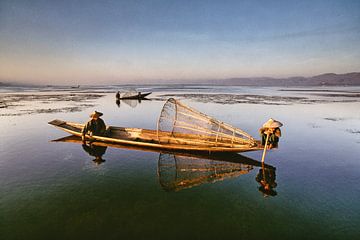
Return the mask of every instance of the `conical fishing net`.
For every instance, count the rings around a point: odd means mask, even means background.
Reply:
[[[138,92],[134,90],[128,90],[128,91],[124,93],[121,97],[124,98],[136,96],[138,95]]]
[[[168,191],[178,191],[187,188],[189,188],[206,183],[221,181],[228,178],[237,177],[248,172],[253,169],[253,166],[241,163],[233,163],[229,162],[205,159],[193,157],[168,154],[159,154],[158,171],[159,181],[162,188]]]
[[[158,121],[157,132],[159,142],[164,144],[169,143],[185,144],[206,146],[227,147],[252,147],[257,145],[256,140],[251,136],[242,130],[208,116],[181,103],[181,102],[170,97],[164,105]]]

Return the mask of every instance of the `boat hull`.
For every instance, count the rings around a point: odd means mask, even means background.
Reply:
[[[264,148],[259,144],[254,146],[246,145],[237,145],[232,147],[216,146],[202,145],[198,145],[190,144],[184,140],[183,141],[179,140],[165,144],[158,141],[159,134],[167,135],[169,133],[163,133],[152,130],[133,128],[114,127],[110,127],[110,132],[109,136],[92,136],[86,135],[86,140],[108,143],[150,148],[156,149],[169,150],[181,151],[202,152],[243,152],[261,150]],[[59,120],[54,120],[48,123],[72,135],[76,136],[81,137],[82,135],[81,131],[84,125],[83,124],[67,122]],[[192,135],[191,138],[195,138]]]
[[[143,93],[145,94],[136,95],[127,97],[120,97],[116,99],[118,99],[122,100],[127,99],[143,99],[147,97],[147,96],[151,94],[151,92],[147,93]]]

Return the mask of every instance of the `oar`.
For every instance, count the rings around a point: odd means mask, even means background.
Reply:
[[[264,163],[266,153],[268,140],[269,138],[269,133],[267,133],[266,141],[265,144],[263,153],[262,158],[262,163]]]

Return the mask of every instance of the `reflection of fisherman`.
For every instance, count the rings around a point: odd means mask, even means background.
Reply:
[[[106,161],[101,157],[105,154],[107,147],[103,146],[96,146],[92,144],[88,145],[84,144],[82,146],[85,152],[86,151],[90,156],[94,156],[96,158],[92,160],[97,164],[100,164],[104,162]]]
[[[118,98],[119,100],[120,96],[120,93],[119,90],[116,94],[116,98]]]
[[[85,142],[85,135],[88,134],[91,136],[95,135],[98,136],[104,136],[106,132],[106,126],[103,120],[99,117],[103,115],[101,112],[94,111],[90,116],[92,118],[87,122],[82,130],[82,140],[84,144]]]
[[[277,192],[272,188],[276,188],[277,184],[275,181],[276,178],[275,169],[262,167],[260,170],[259,168],[259,172],[256,177],[256,181],[261,184],[260,185],[259,188],[258,188],[260,192],[262,192],[265,197],[268,196],[276,196],[277,194]]]
[[[262,140],[262,143],[263,147],[266,143],[267,134],[268,136],[269,134],[268,141],[268,149],[275,148],[278,146],[279,139],[281,136],[281,132],[280,128],[283,124],[278,121],[275,120],[271,118],[264,124],[263,123],[263,127],[259,129],[259,132],[261,136]]]

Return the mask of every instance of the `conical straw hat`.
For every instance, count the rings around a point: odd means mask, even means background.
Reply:
[[[103,115],[103,113],[96,111],[95,111],[89,115],[91,116],[89,117],[92,117],[96,115],[99,117]]]
[[[266,128],[275,128],[283,126],[284,125],[280,122],[271,118],[270,118],[267,122],[263,124],[263,127]]]

